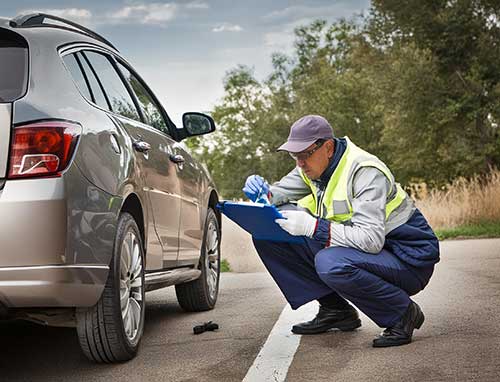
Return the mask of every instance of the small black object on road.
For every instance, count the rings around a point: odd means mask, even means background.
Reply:
[[[216,323],[211,322],[213,321],[208,321],[201,325],[194,326],[193,328],[193,332],[196,336],[196,334],[200,334],[206,331],[214,331],[218,329],[219,329],[219,325]]]

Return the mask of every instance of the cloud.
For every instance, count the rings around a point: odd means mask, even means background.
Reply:
[[[239,32],[243,30],[243,29],[241,26],[233,24],[225,23],[223,23],[217,26],[212,29],[213,32]]]
[[[295,34],[294,30],[298,27],[308,25],[315,20],[320,19],[333,22],[341,18],[351,19],[354,15],[359,14],[369,8],[370,4],[369,0],[350,0],[348,1],[339,1],[334,4],[314,7],[315,6],[304,6],[300,5],[292,6],[272,12],[262,17],[264,21],[269,22],[272,26],[270,31],[264,34],[263,38],[265,47],[272,51],[278,51],[289,52],[293,49],[293,45],[295,40]]]
[[[109,19],[113,22],[119,24],[128,24],[132,23],[137,24],[143,24],[164,25],[169,21],[173,19],[177,12],[178,8],[175,3],[151,3],[149,4],[140,4],[124,7],[108,15]]]
[[[274,22],[292,20],[302,18],[315,18],[313,19],[322,18],[351,18],[355,13],[359,13],[361,9],[368,9],[370,5],[369,0],[359,0],[357,1],[352,1],[338,2],[332,5],[313,7],[315,6],[304,6],[300,5],[287,7],[283,9],[272,12],[262,17],[265,20]]]
[[[318,14],[317,8],[304,6],[291,6],[278,10],[274,11],[268,14],[263,16],[263,19],[275,21],[280,20],[288,19],[297,17],[299,14],[304,17],[304,13],[311,13]],[[310,12],[311,9],[314,9],[314,12]],[[329,6],[325,8],[330,8]]]
[[[89,25],[91,23],[92,15],[91,11],[86,9],[76,8],[67,8],[65,9],[46,9],[28,10],[24,10],[20,12],[20,14],[39,13],[45,13],[67,19],[74,22],[85,25]]]
[[[289,50],[293,45],[294,39],[294,35],[293,31],[281,31],[279,32],[269,32],[264,35],[264,45],[269,48],[276,50]]]
[[[118,8],[102,14],[92,14],[91,10],[80,8],[43,9],[29,10],[23,10],[20,14],[37,13],[46,13],[64,18],[89,27],[95,27],[101,25],[117,25],[122,24],[133,25],[131,24],[164,26],[178,16],[181,11],[193,10],[193,11],[206,9],[210,8],[209,4],[200,0],[196,0],[183,4],[178,4],[174,2],[166,3],[155,2],[151,3],[135,3]],[[229,31],[237,31],[238,26],[229,26]]]
[[[292,22],[282,25],[277,30],[265,33],[263,37],[264,41],[264,46],[272,51],[289,51],[293,48],[293,44],[295,40],[295,32],[294,32],[297,27],[310,24],[315,18],[302,18]]]
[[[184,6],[188,9],[208,9],[210,5],[204,2],[197,1],[193,1],[193,2],[188,3]]]

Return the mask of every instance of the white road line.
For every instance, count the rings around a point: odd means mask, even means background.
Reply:
[[[318,306],[317,301],[313,301],[301,307],[295,311],[287,304],[274,326],[265,343],[242,382],[281,382],[285,380],[289,367],[293,360],[294,355],[300,343],[301,336],[291,333],[291,326],[296,323],[312,319],[317,312]]]

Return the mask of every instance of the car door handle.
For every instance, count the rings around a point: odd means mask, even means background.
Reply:
[[[173,162],[177,164],[180,164],[185,162],[185,160],[183,156],[178,154],[176,155],[171,154],[169,157],[169,159]]]
[[[144,141],[134,141],[133,144],[134,149],[139,152],[144,153],[148,152],[151,148],[151,145],[148,143]]]

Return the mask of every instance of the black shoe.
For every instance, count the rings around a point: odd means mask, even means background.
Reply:
[[[329,308],[320,306],[319,311],[315,318],[313,320],[297,324],[292,327],[292,332],[296,334],[317,334],[322,333],[334,328],[344,331],[351,331],[361,326],[361,321],[355,308],[349,305],[341,309],[335,308]]]
[[[377,338],[373,340],[373,347],[382,347],[397,346],[407,344],[411,342],[414,329],[420,329],[425,319],[424,315],[418,305],[412,301],[401,320],[393,327],[385,329]]]

